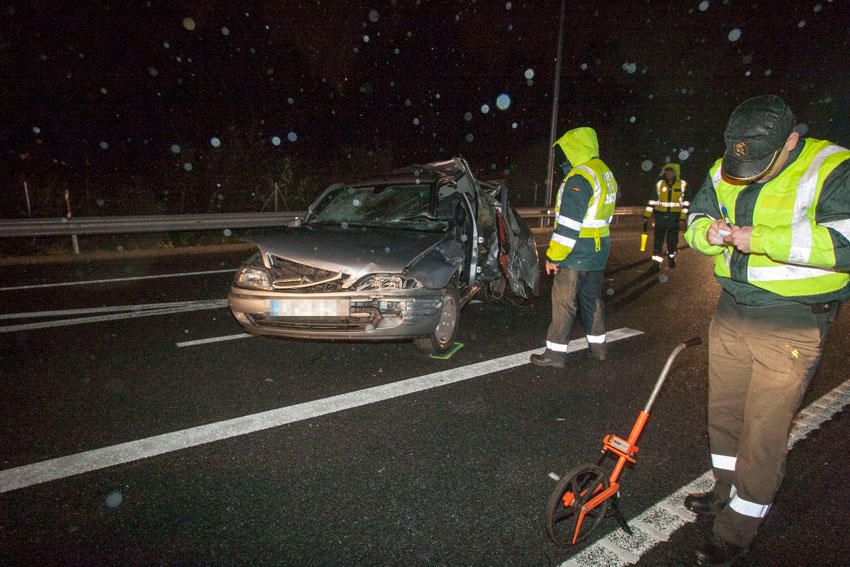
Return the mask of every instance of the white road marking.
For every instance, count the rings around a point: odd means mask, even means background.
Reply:
[[[640,514],[628,522],[635,535],[630,536],[618,528],[563,563],[560,567],[620,566],[636,563],[641,556],[660,543],[668,540],[674,531],[696,519],[695,515],[684,507],[684,499],[689,493],[709,491],[714,484],[712,471],[709,470]],[[789,449],[834,416],[850,403],[850,380],[847,380],[802,410],[795,421],[788,442]]]
[[[27,319],[35,319],[40,318],[103,313],[130,312],[161,309],[186,306],[193,304],[206,304],[210,301],[221,301],[219,300],[197,300],[193,301],[170,302],[146,304],[138,304],[114,306],[106,306],[90,308],[81,308],[47,311],[29,312],[25,312],[5,314],[0,314],[0,320]]]
[[[175,343],[177,347],[182,348],[227,341],[251,337],[252,335],[245,333],[236,334],[203,339],[193,340]]]
[[[177,431],[0,471],[0,493],[7,492],[76,475],[256,432],[420,392],[529,364],[529,356],[543,349],[534,349],[460,367],[303,403]],[[608,341],[613,342],[639,335],[643,332],[625,327],[607,333]],[[587,349],[586,339],[570,341],[569,352]]]
[[[557,482],[558,481],[560,480],[560,476],[553,472],[548,473],[548,477]]]
[[[227,300],[212,300],[197,302],[188,302],[184,305],[159,309],[148,309],[140,311],[134,311],[87,317],[81,317],[4,326],[0,326],[0,333],[7,333],[34,330],[53,328],[100,322],[129,319],[161,315],[165,315],[223,308],[227,306]]]
[[[102,284],[119,282],[145,280],[193,276],[212,274],[231,273],[235,272],[237,268],[231,268],[227,269],[163,274],[140,276],[132,276],[116,278],[62,282],[14,286],[0,287],[0,291],[9,291],[33,289],[39,289],[80,285]]]

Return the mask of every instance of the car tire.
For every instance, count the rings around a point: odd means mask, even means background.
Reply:
[[[460,320],[460,302],[458,290],[451,284],[443,291],[443,299],[438,322],[433,332],[426,336],[414,339],[414,344],[422,353],[430,355],[442,354],[448,351],[453,344],[458,332]]]

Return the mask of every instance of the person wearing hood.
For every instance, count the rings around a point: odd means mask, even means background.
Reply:
[[[675,269],[675,259],[678,247],[680,222],[686,219],[688,202],[684,199],[688,183],[680,177],[680,164],[674,163],[669,163],[664,166],[661,175],[650,194],[647,206],[644,212],[644,218],[648,219],[654,217],[655,230],[654,235],[654,243],[650,273],[655,273],[659,272],[664,259],[663,252],[665,241],[667,246],[668,266]]]
[[[567,162],[561,166],[565,174],[557,194],[555,210],[555,226],[546,254],[545,262],[547,275],[554,274],[551,298],[552,304],[552,319],[547,332],[546,350],[541,354],[531,355],[531,362],[536,365],[564,368],[569,340],[576,314],[579,308],[591,354],[598,360],[606,360],[606,334],[601,293],[604,281],[604,271],[611,247],[609,226],[615,209],[618,186],[610,169],[599,157],[599,146],[596,132],[587,126],[568,130],[555,144],[565,155]]]
[[[795,127],[795,117],[783,99],[769,94],[745,100],[731,114],[724,133],[726,153],[714,163],[694,201],[684,238],[693,249],[713,259],[715,277],[723,289],[709,328],[708,371],[708,434],[715,485],[711,491],[688,495],[683,504],[701,517],[714,517],[713,535],[695,555],[699,565],[728,565],[744,555],[769,511],[782,481],[791,425],[820,361],[827,335],[841,303],[850,296],[850,151],[829,141],[802,137]]]

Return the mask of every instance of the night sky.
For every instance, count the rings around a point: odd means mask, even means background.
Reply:
[[[4,217],[20,214],[23,204],[19,187],[25,178],[40,195],[34,215],[57,216],[56,188],[68,187],[81,213],[94,214],[256,209],[266,188],[262,180],[281,176],[284,162],[305,198],[329,183],[411,163],[464,155],[483,178],[506,177],[520,204],[542,203],[557,37],[558,1],[399,1],[114,2],[44,1],[3,3],[0,30],[3,113],[0,136],[3,164],[0,206]],[[848,145],[850,1],[808,0],[791,2],[692,0],[663,2],[633,1],[568,2],[558,131],[589,124],[599,132],[603,158],[622,184],[621,204],[640,204],[662,163],[672,158],[683,162],[683,176],[699,186],[711,162],[723,152],[722,127],[734,105],[753,95],[772,93],[785,97],[810,135]]]

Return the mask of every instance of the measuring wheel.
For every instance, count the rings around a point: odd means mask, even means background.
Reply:
[[[611,503],[610,499],[606,499],[593,509],[586,511],[583,519],[577,529],[582,507],[598,493],[608,488],[610,483],[606,472],[598,466],[590,464],[583,464],[574,468],[559,480],[548,501],[545,517],[548,535],[554,543],[563,547],[583,541],[605,516]]]

